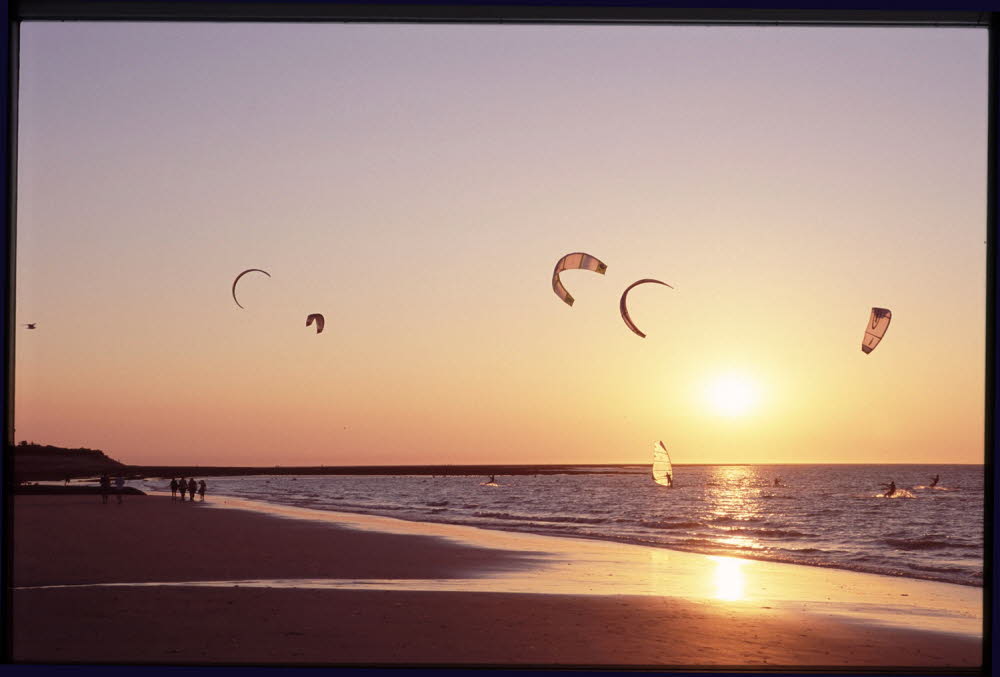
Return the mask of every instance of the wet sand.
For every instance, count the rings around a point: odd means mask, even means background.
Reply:
[[[14,587],[13,600],[13,659],[20,662],[333,664],[348,665],[397,664],[631,666],[979,666],[982,639],[968,632],[943,632],[930,621],[905,628],[874,621],[854,597],[870,595],[873,608],[886,609],[888,594],[900,599],[958,587],[789,565],[746,564],[753,574],[740,580],[755,590],[726,599],[691,577],[660,576],[665,571],[703,570],[710,579],[713,560],[704,556],[626,546],[364,518],[343,519],[351,526],[177,502],[161,496],[128,497],[122,506],[88,497],[19,496],[15,498]],[[842,592],[844,607],[835,614],[797,591],[819,589],[821,579]],[[942,627],[974,611],[969,588],[964,607],[947,610]],[[604,567],[643,569],[618,585]],[[756,588],[793,577],[772,600]],[[210,587],[177,584],[196,581],[242,581]],[[173,585],[98,586],[94,584],[147,582]],[[653,570],[656,589],[639,584]],[[638,566],[648,556],[656,570]],[[358,581],[369,581],[373,589],[358,589]],[[280,580],[309,579],[300,585]]]

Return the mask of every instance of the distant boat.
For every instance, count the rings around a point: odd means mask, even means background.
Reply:
[[[657,441],[654,445],[652,471],[652,477],[657,484],[664,486],[672,487],[672,464],[667,450],[661,441]]]

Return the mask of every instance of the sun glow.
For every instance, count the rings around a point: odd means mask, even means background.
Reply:
[[[716,586],[716,598],[721,600],[736,601],[744,598],[745,578],[742,568],[744,563],[741,559],[719,556],[709,556],[716,562],[716,566],[714,578]]]
[[[754,408],[759,399],[759,390],[756,384],[742,375],[734,374],[727,374],[714,379],[706,388],[706,398],[714,411],[725,416],[741,416],[746,414]]]

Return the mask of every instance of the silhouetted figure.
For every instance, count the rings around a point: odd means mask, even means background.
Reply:
[[[100,491],[102,498],[102,503],[107,505],[108,499],[108,495],[110,491],[111,484],[110,479],[107,475],[102,475],[99,481],[100,487]]]
[[[201,501],[204,502],[204,500],[206,489],[206,484],[204,480],[199,481],[199,486],[198,491]]]
[[[71,476],[67,475],[64,480],[64,486],[68,486],[68,485],[70,482],[70,477]]]
[[[939,474],[932,478],[931,484],[929,486],[931,487],[935,487],[938,483],[940,478]]]
[[[170,487],[171,492],[172,500],[176,500],[177,497],[178,485],[176,478],[171,478]]]
[[[495,475],[493,475],[491,474],[489,478],[489,483],[495,483]]]
[[[777,487],[781,486],[781,478],[779,477],[775,477],[773,482],[773,486]]]
[[[190,501],[194,502],[196,493],[198,489],[197,483],[193,478],[189,478],[188,485],[188,492],[190,497]],[[183,478],[181,481],[183,482]]]
[[[889,497],[893,496],[896,492],[896,486],[893,480],[889,484],[882,483],[880,486],[884,487],[887,490],[883,497]]]
[[[125,482],[123,477],[119,475],[115,479],[115,491],[117,499],[117,504],[122,504]]]
[[[178,482],[178,488],[180,495],[180,501],[184,502],[187,489],[187,485],[186,481],[182,478]]]
[[[27,329],[31,330],[36,329],[37,323],[28,323],[21,326],[25,326]]]

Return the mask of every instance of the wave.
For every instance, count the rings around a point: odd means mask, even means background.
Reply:
[[[943,540],[932,538],[904,539],[906,538],[886,538],[882,540],[882,543],[901,550],[918,550],[959,549],[979,549],[978,546],[960,543],[951,542],[947,540]]]
[[[883,493],[865,496],[870,497],[884,499],[895,499],[908,498],[913,499],[918,497],[907,489],[897,489],[895,493],[891,496],[887,496]]]
[[[721,517],[712,518],[708,520],[709,523],[718,524],[740,524],[750,522],[764,522],[768,518],[760,517],[742,517],[720,516]]]
[[[539,515],[520,515],[503,512],[478,511],[473,514],[477,517],[492,518],[505,520],[526,521],[555,522],[561,522],[585,524],[602,524],[608,522],[607,518],[597,518],[578,516],[552,515],[551,516]]]
[[[743,534],[773,538],[813,538],[817,535],[813,534],[790,530],[772,529],[757,529],[737,527],[727,529],[725,533],[736,534]]]
[[[657,521],[641,520],[620,520],[621,522],[635,524],[642,527],[666,530],[699,528],[705,526],[702,522],[682,521],[673,522],[664,520]]]

